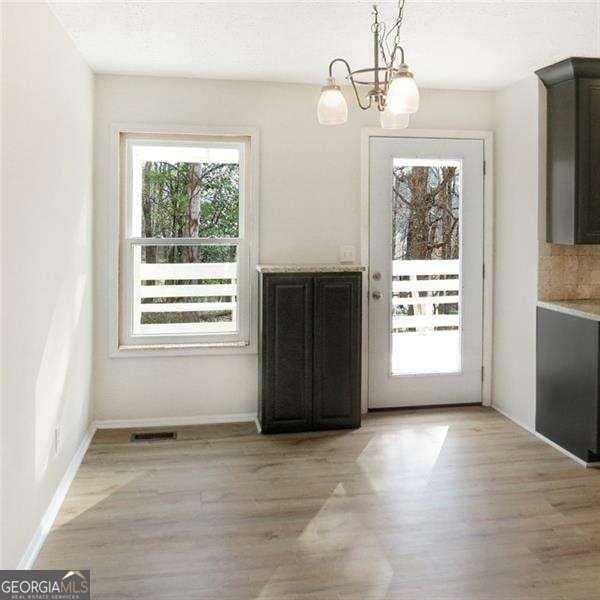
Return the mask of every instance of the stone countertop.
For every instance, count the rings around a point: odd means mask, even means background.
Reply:
[[[570,315],[600,322],[600,299],[588,299],[584,300],[570,300],[548,301],[538,301],[537,305],[543,308],[560,312]]]
[[[321,263],[323,264],[261,264],[256,266],[258,272],[265,273],[320,273],[343,272],[362,272],[366,270],[366,266],[351,264]]]

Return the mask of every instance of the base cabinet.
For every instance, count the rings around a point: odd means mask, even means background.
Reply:
[[[600,399],[599,370],[600,324],[596,321],[543,308],[537,308],[537,385],[536,408],[536,431],[586,462],[593,462],[599,460],[599,403]]]
[[[259,369],[259,402],[258,413],[262,432],[270,433],[359,427],[361,418],[361,299],[362,275],[359,271],[338,273],[261,273],[259,283],[261,293]]]

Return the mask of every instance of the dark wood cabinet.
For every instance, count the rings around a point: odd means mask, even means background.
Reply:
[[[259,369],[259,402],[258,413],[262,431],[266,433],[359,427],[361,418],[361,300],[362,274],[358,272],[322,273],[267,273],[259,273],[259,286],[261,291]]]
[[[547,89],[547,242],[560,244],[600,244],[600,59],[588,58],[570,58],[536,72]]]
[[[315,289],[314,366],[313,397],[313,426],[318,429],[335,428],[341,426],[356,426],[360,424],[361,326],[360,302],[361,294],[361,277],[335,276],[317,275],[314,280]]]
[[[536,431],[586,462],[593,462],[599,459],[599,416],[600,398],[599,373],[600,325],[598,321],[543,308],[537,308],[537,383],[536,406]]]
[[[263,398],[272,398],[278,401],[263,402],[259,415],[263,431],[266,427],[281,431],[309,429],[312,422],[313,333],[313,303],[314,293],[312,276],[264,276],[262,290],[262,315],[261,350]]]

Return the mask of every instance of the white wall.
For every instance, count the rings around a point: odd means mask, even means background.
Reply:
[[[91,248],[93,83],[92,74],[45,3],[2,3],[2,325],[1,439],[2,447],[1,510],[1,567],[14,569],[23,555],[89,423],[92,367],[92,253]],[[62,431],[58,455],[52,452],[53,429],[59,424]]]
[[[535,418],[535,317],[537,294],[538,243],[538,227],[540,196],[543,176],[541,167],[544,154],[542,150],[544,135],[540,107],[544,94],[536,76],[532,75],[496,94],[496,151],[495,240],[493,366],[493,405],[515,421],[533,430]]]
[[[97,76],[95,90],[95,168],[97,289],[95,360],[95,417],[100,420],[204,415],[256,412],[257,359],[254,355],[176,357],[108,358],[107,321],[109,314],[107,285],[109,278],[107,212],[114,191],[109,187],[109,131],[111,122],[185,123],[204,125],[258,127],[261,135],[260,177],[260,258],[262,262],[287,261],[307,262],[337,261],[339,244],[354,244],[358,255],[360,244],[360,133],[363,126],[377,126],[377,115],[372,111],[362,113],[350,102],[349,123],[331,129],[316,124],[315,108],[320,88],[310,85],[257,83],[174,78],[115,76]],[[422,105],[411,126],[415,128],[492,129],[494,124],[492,93],[423,90]]]

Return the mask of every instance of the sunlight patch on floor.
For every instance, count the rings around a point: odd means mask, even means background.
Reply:
[[[261,599],[286,597],[298,589],[298,580],[302,580],[304,570],[309,569],[315,586],[322,592],[336,587],[342,581],[352,589],[360,589],[366,598],[378,600],[386,597],[394,572],[378,539],[365,518],[361,496],[348,495],[343,485],[340,481],[318,512],[307,525],[298,538],[296,548],[291,552],[297,556],[297,568],[287,565],[278,567],[256,598]]]
[[[59,529],[115,494],[129,483],[145,475],[137,472],[120,472],[112,473],[108,472],[103,476],[98,474],[94,477],[92,489],[79,489],[85,486],[85,482],[80,480],[75,482],[73,487],[63,505],[52,528],[54,530]]]
[[[433,425],[425,428],[408,428],[392,433],[383,433],[373,438],[366,446],[359,456],[357,461],[375,493],[388,491],[392,480],[390,476],[410,476],[410,480],[406,483],[416,489],[426,486],[431,472],[437,463],[450,427],[446,425]],[[377,463],[377,468],[372,467]]]

